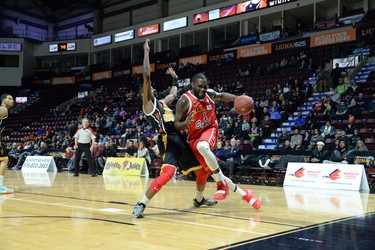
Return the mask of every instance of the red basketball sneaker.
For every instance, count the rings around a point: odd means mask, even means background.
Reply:
[[[217,182],[217,190],[213,197],[214,200],[224,200],[229,194],[228,186],[226,182],[224,181],[222,182]]]
[[[256,208],[254,209],[259,210],[261,205],[259,200],[254,196],[253,195],[252,190],[248,189],[244,190],[246,194],[242,197],[242,199],[251,204],[253,208]]]

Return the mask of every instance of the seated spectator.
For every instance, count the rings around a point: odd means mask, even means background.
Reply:
[[[287,130],[284,128],[282,128],[282,132],[278,138],[277,140],[277,144],[279,148],[283,147],[285,145],[285,141],[287,140],[290,141],[290,137],[288,133],[287,135]]]
[[[238,148],[237,142],[235,138],[232,138],[230,141],[230,147],[226,152],[226,161],[232,163],[230,166],[229,173],[229,177],[233,177],[235,169],[241,164],[241,152],[239,146]]]
[[[69,165],[73,165],[73,161],[72,160],[73,154],[72,149],[71,147],[67,147],[65,151],[65,152],[60,160],[55,160],[56,162],[57,168],[62,170],[64,168],[64,164],[67,168]],[[71,162],[71,164],[67,164],[70,162]]]
[[[339,148],[334,150],[330,156],[328,160],[323,161],[323,163],[337,163],[348,164],[353,162],[354,156],[353,151],[349,149],[348,144],[346,139],[342,138],[340,139],[339,140]]]
[[[260,128],[256,126],[256,123],[252,123],[248,134],[249,140],[251,140],[253,144],[254,148],[258,147],[258,146],[260,143],[261,130]]]
[[[305,148],[302,144],[302,140],[301,139],[297,139],[293,149],[295,151],[305,151]]]
[[[328,159],[329,155],[329,153],[328,151],[324,149],[325,145],[323,141],[317,141],[316,144],[316,148],[313,149],[311,154],[310,157],[310,162],[313,163],[323,163],[323,161]]]
[[[10,169],[17,163],[18,159],[19,156],[22,150],[22,144],[18,144],[14,142],[8,152],[8,159],[9,159],[7,168]]]
[[[137,153],[137,157],[140,158],[145,158],[146,160],[147,165],[151,164],[151,160],[149,151],[148,150],[145,145],[144,141],[141,140],[139,144],[138,150]]]
[[[323,101],[321,97],[319,97],[317,102],[315,103],[313,107],[313,111],[318,112],[323,112],[324,105]]]
[[[269,136],[272,132],[273,127],[273,123],[271,119],[270,121],[270,117],[268,113],[265,113],[263,120],[262,119],[259,125],[259,126],[262,131],[265,138]]]
[[[357,96],[356,101],[357,105],[362,109],[360,110],[367,110],[368,108],[368,104],[369,106],[368,100],[363,97],[363,93],[358,93],[358,98]]]
[[[293,132],[295,133],[291,136],[290,144],[291,143],[292,145],[296,145],[297,140],[300,140],[302,143],[303,138],[301,134],[298,132],[300,132],[298,128],[296,128],[296,130],[295,128]]]
[[[270,121],[271,119],[276,126],[279,124],[281,117],[280,113],[277,111],[275,107],[272,107],[270,113]]]
[[[359,134],[359,131],[356,127],[353,132],[353,134],[350,139],[350,147],[355,148],[357,144],[358,140],[362,139],[361,138]]]
[[[336,129],[332,126],[330,121],[328,120],[327,120],[325,125],[323,125],[320,129],[321,135],[325,138],[334,138],[336,133]]]
[[[326,107],[323,113],[323,119],[326,120],[333,120],[331,119],[335,118],[336,113],[332,106],[328,104],[327,106],[326,104]]]
[[[305,128],[306,120],[302,115],[302,113],[300,112],[298,112],[297,117],[294,122],[294,126],[293,127],[294,129],[298,128],[296,129],[301,129]]]
[[[355,151],[369,151],[366,145],[362,139],[359,139],[357,142],[355,149]]]
[[[100,157],[102,153],[103,149],[102,145],[96,142],[92,145],[91,156],[94,162],[95,167],[94,172],[96,174],[97,174],[99,166],[98,160]]]
[[[358,105],[357,104],[356,100],[354,99],[352,99],[350,103],[350,105],[347,110],[346,115],[351,116],[358,117],[362,114],[362,110],[360,106]]]
[[[348,116],[347,113],[348,108],[344,101],[341,101],[339,107],[338,107],[334,117],[335,120],[340,120],[347,119]]]
[[[125,156],[126,158],[133,157],[137,157],[138,148],[134,146],[134,144],[133,140],[129,140],[128,145],[125,152]]]
[[[336,88],[338,94],[342,96],[348,91],[348,87],[345,83],[343,78],[340,78],[338,82],[338,86]]]
[[[315,148],[316,144],[316,142],[321,141],[321,142],[324,141],[324,137],[322,136],[317,128],[315,128],[314,130],[313,128],[312,134],[310,136],[309,140],[309,144],[307,148],[307,150],[313,150]]]
[[[348,124],[345,125],[344,130],[347,137],[352,137],[354,133],[354,130],[357,129],[357,125],[354,123],[355,119],[354,116],[350,116],[348,119]]]

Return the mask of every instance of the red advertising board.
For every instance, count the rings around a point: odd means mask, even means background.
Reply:
[[[152,24],[154,25],[145,26],[147,27],[142,27],[138,29],[138,37],[141,37],[150,35],[154,34],[159,33],[160,29],[159,28],[159,24]]]

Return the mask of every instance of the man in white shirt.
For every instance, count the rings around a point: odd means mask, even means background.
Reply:
[[[74,148],[76,150],[74,158],[74,166],[75,172],[74,176],[79,176],[79,162],[84,151],[89,167],[89,174],[90,172],[92,177],[96,177],[97,175],[94,162],[91,156],[91,151],[93,147],[96,138],[95,133],[90,127],[89,129],[89,121],[86,117],[82,121],[82,127],[77,130],[74,136],[75,141]]]

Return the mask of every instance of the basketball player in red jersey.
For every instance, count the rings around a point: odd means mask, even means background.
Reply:
[[[215,112],[215,104],[213,100],[217,100],[229,102],[235,100],[237,96],[224,92],[220,93],[208,88],[207,79],[205,75],[201,74],[197,74],[193,76],[191,89],[183,94],[177,103],[176,107],[175,128],[179,131],[187,130],[188,141],[197,159],[208,173],[212,172],[212,176],[217,184],[217,191],[213,197],[216,200],[222,200],[226,198],[229,193],[228,190],[229,189],[240,195],[242,199],[249,203],[256,209],[260,209],[260,201],[253,195],[251,190],[243,190],[233,183],[228,177],[224,176],[220,169],[215,156],[212,152],[216,146],[218,134],[218,124]]]
[[[178,165],[182,173],[186,174],[201,168],[193,153],[182,134],[174,129],[174,116],[173,112],[168,106],[169,103],[176,99],[177,93],[177,76],[172,69],[168,70],[175,80],[168,96],[161,100],[157,100],[154,96],[150,78],[151,74],[149,59],[149,39],[147,39],[144,45],[143,78],[143,91],[142,96],[143,110],[146,118],[158,133],[158,139],[157,143],[163,159],[162,168],[159,176],[152,182],[140,201],[134,207],[132,215],[135,218],[142,218],[147,204],[161,189],[165,185],[172,179]],[[196,197],[193,201],[194,207],[199,207],[203,205],[212,206],[216,205],[217,201],[209,197],[204,198],[203,193],[208,176],[207,172],[202,171],[200,175],[197,172],[196,186],[197,190]]]

